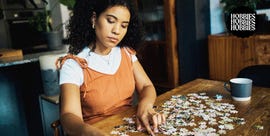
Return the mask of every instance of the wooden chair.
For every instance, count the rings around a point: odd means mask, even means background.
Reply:
[[[58,119],[56,120],[51,123],[51,127],[53,130],[53,135],[56,136],[64,136],[64,132],[61,126],[61,124],[60,119]],[[61,93],[59,96],[59,104],[58,102],[59,106],[59,111],[62,109],[60,108],[61,102]]]
[[[249,66],[244,68],[238,73],[237,77],[245,78],[249,78],[249,79],[253,80],[253,85],[257,86],[266,87],[270,87],[270,65],[252,65],[254,66]]]
[[[56,120],[51,123],[51,128],[52,128],[54,132],[53,133],[54,136],[63,136],[65,135],[63,129],[62,130],[60,119]],[[55,65],[59,71],[60,68],[60,65],[62,61],[63,57],[64,56],[60,57],[55,61]],[[61,109],[61,92],[59,95],[59,112]]]
[[[52,121],[51,126],[54,132],[54,136],[63,136],[63,134],[64,136],[63,131],[61,127],[61,123],[60,120],[57,120],[53,122]]]

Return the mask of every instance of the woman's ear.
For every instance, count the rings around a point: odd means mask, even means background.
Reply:
[[[95,29],[96,17],[96,12],[93,12],[91,18],[92,28]]]

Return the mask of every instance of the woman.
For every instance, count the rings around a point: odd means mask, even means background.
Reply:
[[[156,98],[155,88],[143,69],[136,56],[134,50],[141,40],[141,33],[138,18],[133,8],[127,0],[77,0],[73,12],[69,26],[69,40],[70,44],[69,55],[65,56],[61,61],[60,79],[61,91],[61,123],[65,132],[69,135],[107,135],[98,129],[90,125],[109,116],[122,112],[131,106],[133,90],[138,91],[139,99],[136,116],[137,129],[141,130],[145,128],[149,134],[154,135],[154,132],[158,132],[158,125],[165,122],[165,118],[163,114],[158,113],[152,108]],[[153,125],[152,130],[150,124],[152,123]]]

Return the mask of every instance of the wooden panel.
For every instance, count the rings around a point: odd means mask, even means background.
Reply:
[[[232,37],[228,37],[226,40],[224,37],[213,36],[209,36],[208,38],[209,54],[209,77],[212,79],[223,80],[227,79],[227,78],[232,75],[226,73],[231,73],[230,68],[230,61],[232,60],[231,55],[230,49],[228,45],[230,45],[232,42]]]
[[[209,75],[211,79],[226,81],[234,77],[236,77],[240,70],[248,66],[266,64],[270,64],[270,35],[259,35],[251,36],[247,38],[240,38],[230,35],[208,35],[209,65]]]
[[[261,36],[256,36],[256,45],[255,49],[256,59],[256,63],[259,64],[270,64],[270,35],[259,35]]]
[[[231,70],[230,75],[226,78],[227,80],[233,77],[237,77],[237,75],[241,69],[246,68],[244,67],[250,66],[255,64],[254,62],[255,58],[254,53],[254,37],[245,38],[241,38],[233,37],[233,39],[231,45],[228,45],[231,51],[230,58],[231,56],[231,65],[232,65],[230,69]]]
[[[240,38],[230,35],[210,35],[209,37],[208,35],[209,63],[209,77],[212,79],[218,80],[225,81],[229,80],[231,78],[236,77],[239,71],[245,67],[257,64],[255,63],[254,46],[255,38],[256,37],[252,36],[248,38]]]

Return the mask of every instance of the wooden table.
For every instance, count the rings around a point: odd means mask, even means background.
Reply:
[[[200,79],[195,80],[175,88],[159,96],[158,97],[155,104],[157,106],[162,105],[166,100],[170,99],[172,95],[194,93],[206,92],[208,96],[213,97],[217,94],[223,95],[223,99],[222,102],[227,102],[235,105],[236,110],[240,111],[235,115],[241,117],[245,119],[246,123],[243,125],[238,125],[232,130],[228,130],[226,135],[233,136],[239,135],[244,136],[270,136],[270,88],[265,88],[257,87],[253,86],[252,91],[252,97],[250,101],[242,102],[233,101],[229,93],[230,92],[225,91],[223,87],[224,82],[210,80]],[[108,133],[109,133],[113,130],[114,126],[116,126],[124,123],[122,119],[125,117],[130,117],[135,114],[135,108],[131,108],[131,109],[120,114],[112,116],[97,123],[93,124],[93,126],[97,127]],[[262,130],[255,129],[254,127],[257,123],[264,127]],[[143,133],[137,133],[133,135],[148,135]]]

